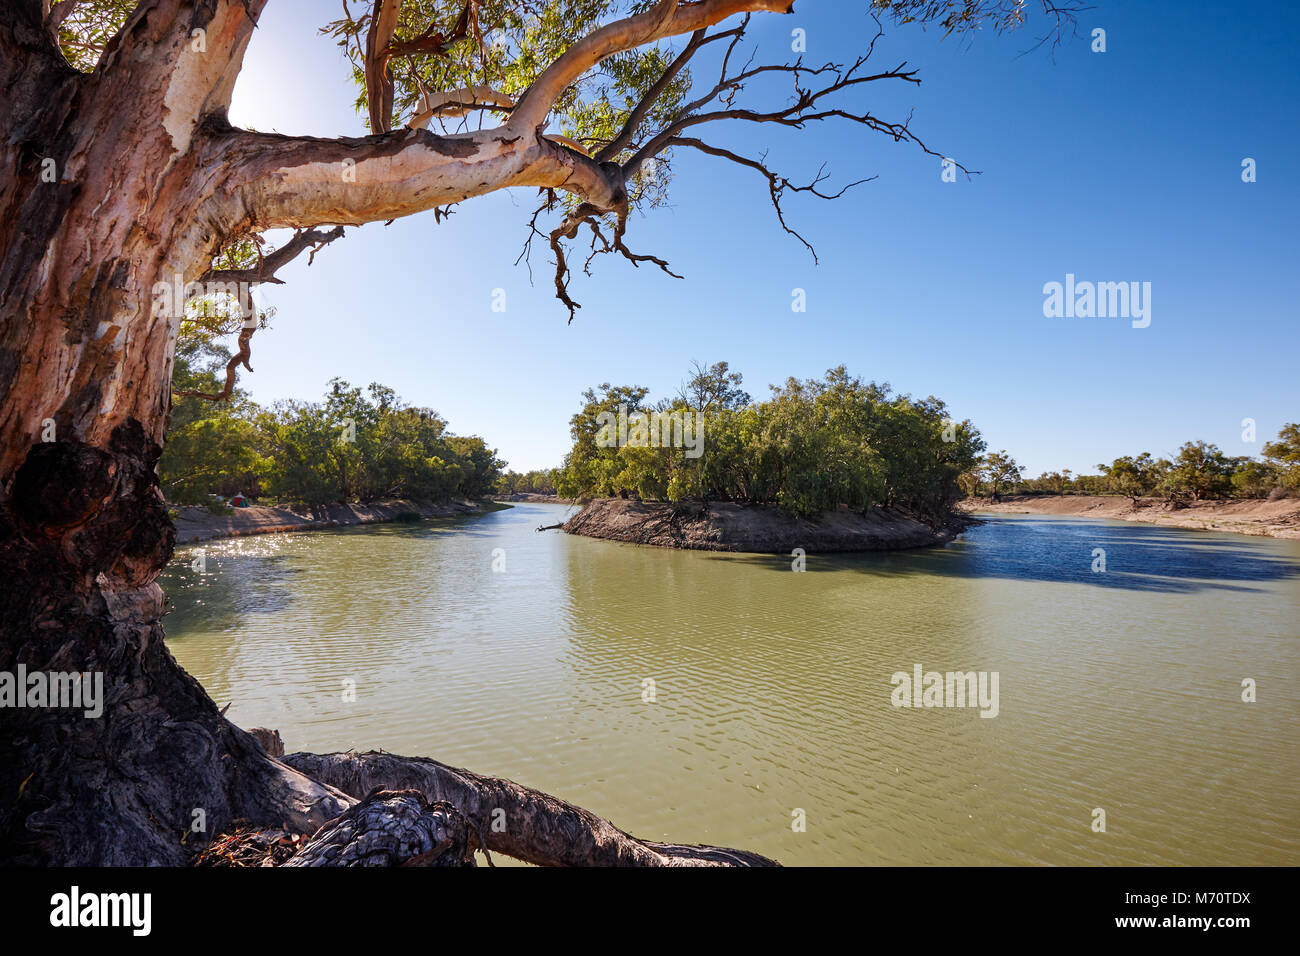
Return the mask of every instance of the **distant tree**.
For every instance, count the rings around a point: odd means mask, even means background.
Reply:
[[[1187,498],[1196,501],[1227,496],[1231,489],[1231,478],[1236,461],[1227,457],[1216,445],[1200,441],[1185,442],[1162,480],[1161,487],[1172,500]]]
[[[691,376],[683,390],[683,396],[692,409],[704,411],[736,410],[750,404],[751,396],[741,388],[743,377],[740,372],[730,372],[728,362],[718,362],[707,368],[697,361],[692,364]]]
[[[1234,491],[1242,497],[1255,498],[1265,497],[1280,483],[1281,472],[1277,465],[1269,462],[1262,462],[1247,458],[1241,461],[1231,477],[1231,483]]]
[[[601,443],[601,414],[606,413],[617,416],[621,406],[628,414],[646,410],[645,400],[650,390],[641,386],[613,386],[607,382],[599,385],[599,390],[588,389],[582,393],[583,406],[570,420],[570,432],[573,443],[561,470],[558,492],[562,496],[575,499],[590,496],[626,496],[627,489],[618,485],[614,478],[624,469],[619,460],[619,447]]]
[[[1154,460],[1149,452],[1144,452],[1135,457],[1125,456],[1116,459],[1109,465],[1101,464],[1097,466],[1105,478],[1105,487],[1109,492],[1130,497],[1135,504],[1140,497],[1152,493],[1160,481],[1168,466],[1167,462]]]
[[[177,347],[173,382],[177,393],[168,420],[167,440],[159,464],[160,483],[168,502],[194,504],[207,501],[212,490],[228,494],[238,490],[255,493],[265,469],[259,432],[252,420],[257,408],[242,390],[232,388],[227,402],[215,404],[196,395],[222,391],[226,367],[233,357],[208,325],[183,321]]]
[[[1283,426],[1276,440],[1265,445],[1262,450],[1263,456],[1277,468],[1280,484],[1289,488],[1300,488],[1300,424],[1288,423]]]
[[[983,479],[991,485],[991,496],[995,501],[1000,499],[1000,491],[1003,486],[1014,486],[1019,483],[1024,469],[1004,450],[992,452],[985,456],[981,470]]]
[[[267,410],[259,407],[236,389],[228,403],[178,401],[176,408],[186,414],[174,416],[158,475],[170,502],[203,502],[209,492],[252,491],[282,500],[312,504],[402,498],[442,501],[454,496],[482,497],[497,487],[501,464],[481,438],[450,435],[447,422],[431,409],[405,405],[392,388],[374,382],[364,390],[334,378],[323,402],[284,401]],[[187,371],[177,379],[209,386],[216,378],[215,364],[195,375]]]
[[[531,493],[545,495],[555,495],[558,469],[544,469],[521,473],[511,470],[501,475],[496,481],[496,489],[500,494],[523,493]]]

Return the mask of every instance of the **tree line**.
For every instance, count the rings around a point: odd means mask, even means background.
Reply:
[[[935,397],[916,399],[893,392],[890,386],[852,377],[842,365],[828,371],[822,379],[789,379],[764,401],[755,401],[743,388],[742,375],[722,361],[708,367],[696,363],[677,395],[651,403],[647,387],[602,385],[583,394],[583,406],[571,419],[572,446],[560,470],[557,488],[561,497],[631,497],[655,501],[728,501],[772,505],[794,515],[809,516],[843,506],[860,511],[886,505],[928,519],[942,520],[962,493],[958,478],[975,466],[985,445],[970,421],[953,422],[944,403]],[[685,420],[689,438],[691,415],[702,423],[698,451],[686,443],[609,440],[610,422],[654,413],[656,422]]]
[[[1004,450],[985,455],[972,470],[961,477],[962,488],[969,496],[986,495],[998,498],[1002,493],[1047,494],[1124,495],[1136,501],[1140,497],[1161,497],[1171,502],[1240,498],[1276,498],[1300,493],[1300,424],[1284,424],[1276,439],[1263,445],[1260,457],[1227,455],[1216,445],[1199,440],[1185,442],[1172,458],[1157,458],[1148,452],[1116,458],[1110,464],[1097,464],[1098,474],[1073,474],[1069,469],[1044,473],[1033,479],[1023,478],[1023,469]]]
[[[509,469],[497,480],[496,489],[499,494],[528,493],[544,495],[556,495],[559,469],[537,469],[521,473]]]
[[[320,402],[284,401],[262,408],[238,388],[225,402],[212,402],[180,392],[216,392],[232,353],[200,330],[192,330],[178,341],[173,387],[176,392],[159,469],[164,495],[172,503],[207,503],[212,495],[243,494],[310,504],[404,498],[431,500],[484,497],[496,490],[503,463],[481,438],[452,435],[445,420],[431,409],[406,405],[389,386],[373,383],[364,389],[335,377]]]

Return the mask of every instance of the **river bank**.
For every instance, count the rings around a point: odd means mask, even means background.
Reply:
[[[403,520],[411,517],[432,518],[482,513],[504,507],[492,503],[460,499],[436,503],[398,499],[373,503],[279,506],[254,506],[232,509],[230,514],[215,514],[203,506],[178,506],[173,520],[177,530],[177,545],[219,538],[298,531]]]
[[[899,550],[927,546],[951,540],[965,525],[959,518],[951,527],[936,530],[910,517],[881,507],[865,515],[844,509],[807,519],[794,517],[772,507],[719,502],[702,512],[696,503],[677,508],[672,505],[613,498],[592,500],[562,526],[570,534],[678,549],[762,553],[789,553],[798,547],[809,553]]]
[[[1300,499],[1289,498],[1270,501],[1257,499],[1189,502],[1173,508],[1162,498],[1140,498],[1135,502],[1124,496],[1054,495],[1050,496],[1018,495],[1003,497],[998,503],[988,499],[968,499],[958,503],[957,508],[969,513],[1021,513],[1102,518],[1155,524],[1173,527],[1300,540]]]
[[[508,494],[493,496],[492,500],[500,502],[517,502],[570,505],[575,503],[573,499],[563,498],[556,495],[549,495],[530,492],[516,492]]]

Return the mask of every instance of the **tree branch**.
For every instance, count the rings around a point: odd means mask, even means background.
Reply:
[[[78,0],[58,0],[51,5],[45,19],[45,29],[50,32],[53,37],[57,38],[59,28],[62,23],[77,5]]]
[[[177,397],[194,397],[213,402],[224,401],[231,397],[236,383],[238,367],[242,364],[247,370],[252,371],[249,361],[251,357],[250,339],[257,329],[256,316],[249,318],[240,333],[238,341],[238,352],[227,362],[225,384],[220,392],[209,393],[198,390],[179,390],[172,393]]]
[[[869,75],[855,75],[871,55],[871,47],[846,70],[829,63],[814,69],[801,64],[767,65],[745,70],[731,77],[724,76],[711,91],[681,109],[675,119],[669,123],[624,164],[625,174],[630,178],[647,159],[660,153],[682,132],[694,126],[726,120],[776,124],[801,129],[807,122],[840,119],[860,124],[889,136],[897,141],[911,141],[931,155],[940,156],[912,133],[908,122],[898,123],[882,120],[868,112],[855,113],[839,108],[813,109],[827,96],[861,84],[893,79],[918,84],[917,70],[904,70],[905,63],[886,71]],[[723,97],[726,103],[753,77],[772,72],[789,73],[795,79],[795,96],[792,104],[780,109],[763,112],[741,108],[727,108],[702,113],[696,111],[716,98]],[[803,89],[799,84],[801,76],[816,77],[828,73],[833,74],[832,80],[816,90]]]
[[[212,192],[212,213],[227,236],[279,227],[301,228],[329,224],[353,225],[396,218],[514,186],[562,189],[609,210],[627,199],[622,174],[615,164],[601,164],[532,131],[518,136],[506,127],[441,137],[427,130],[405,128],[378,136],[325,139],[239,131],[212,121],[210,133],[211,163],[225,171],[224,181]]]
[[[373,133],[384,133],[390,130],[394,96],[394,85],[388,66],[388,50],[397,26],[403,0],[375,0],[366,37],[364,70],[370,128]]]
[[[413,128],[426,128],[434,116],[450,118],[463,115],[472,110],[497,110],[508,112],[516,105],[512,98],[491,88],[485,84],[478,84],[471,88],[465,88],[433,94],[422,93],[418,110],[407,125]]]
[[[655,263],[666,274],[679,279],[684,278],[670,269],[666,260],[652,255],[635,253],[627,247],[623,240],[628,212],[628,203],[624,202],[613,211],[616,217],[615,229],[612,242],[606,238],[599,225],[598,217],[609,211],[589,203],[580,203],[549,235],[549,244],[556,258],[555,284],[557,298],[568,308],[570,325],[581,305],[572,299],[567,290],[571,273],[567,263],[567,255],[561,240],[574,238],[582,224],[586,223],[593,233],[592,252],[584,264],[584,272],[590,275],[590,262],[597,254],[619,252],[637,268],[643,262]],[[536,217],[551,204],[547,203],[536,211],[530,224],[531,233],[521,257],[527,257],[533,233],[537,232]],[[598,239],[602,248],[595,247]]]
[[[532,129],[542,126],[553,105],[563,91],[599,62],[611,55],[647,44],[664,37],[691,33],[715,24],[735,14],[753,11],[789,12],[792,0],[697,0],[679,5],[676,0],[660,0],[647,11],[606,25],[595,30],[576,43],[549,65],[529,88],[511,115],[510,125],[517,129]]]
[[[391,43],[385,52],[388,57],[404,57],[418,55],[445,55],[453,43],[465,38],[468,34],[472,10],[476,5],[476,0],[467,0],[453,28],[445,35],[432,25],[420,37],[407,41]]]
[[[309,263],[320,248],[344,235],[344,228],[339,226],[329,231],[313,229],[300,232],[278,249],[260,259],[257,265],[242,269],[209,269],[199,281],[227,284],[283,283],[275,275],[276,271],[310,248]],[[204,392],[200,390],[179,390],[174,392],[175,397],[195,397],[214,402],[224,401],[232,396],[237,378],[237,370],[241,365],[251,373],[251,337],[257,329],[257,315],[249,315],[238,337],[238,350],[227,363],[223,388],[217,392]]]
[[[685,47],[639,101],[630,112],[623,127],[613,140],[597,153],[595,158],[600,161],[611,160],[628,145],[651,108],[694,54],[707,43],[743,32],[744,24],[737,28],[707,37],[705,28],[695,31]]]
[[[787,190],[794,192],[809,192],[818,197],[829,200],[839,198],[849,189],[876,178],[870,177],[850,183],[835,193],[824,193],[817,188],[827,177],[824,171],[824,164],[810,183],[800,186],[793,185],[789,179],[768,169],[763,161],[747,158],[725,149],[713,146],[695,138],[673,138],[666,145],[690,147],[710,155],[722,158],[757,171],[768,179],[771,200],[783,230],[799,240],[813,256],[814,262],[818,261],[815,249],[802,235],[786,223],[781,205],[781,198]]]
[[[241,269],[209,269],[199,281],[208,282],[257,284],[262,283],[282,284],[282,280],[275,276],[278,270],[310,248],[309,265],[316,251],[344,235],[344,227],[338,226],[331,230],[310,229],[299,232],[281,247],[261,258],[256,265]]]

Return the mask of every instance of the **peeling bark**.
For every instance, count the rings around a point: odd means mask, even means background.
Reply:
[[[296,855],[283,865],[291,867],[342,866],[408,866],[457,867],[474,865],[469,823],[453,805],[441,802],[427,803],[418,790],[376,792],[321,828]]]

